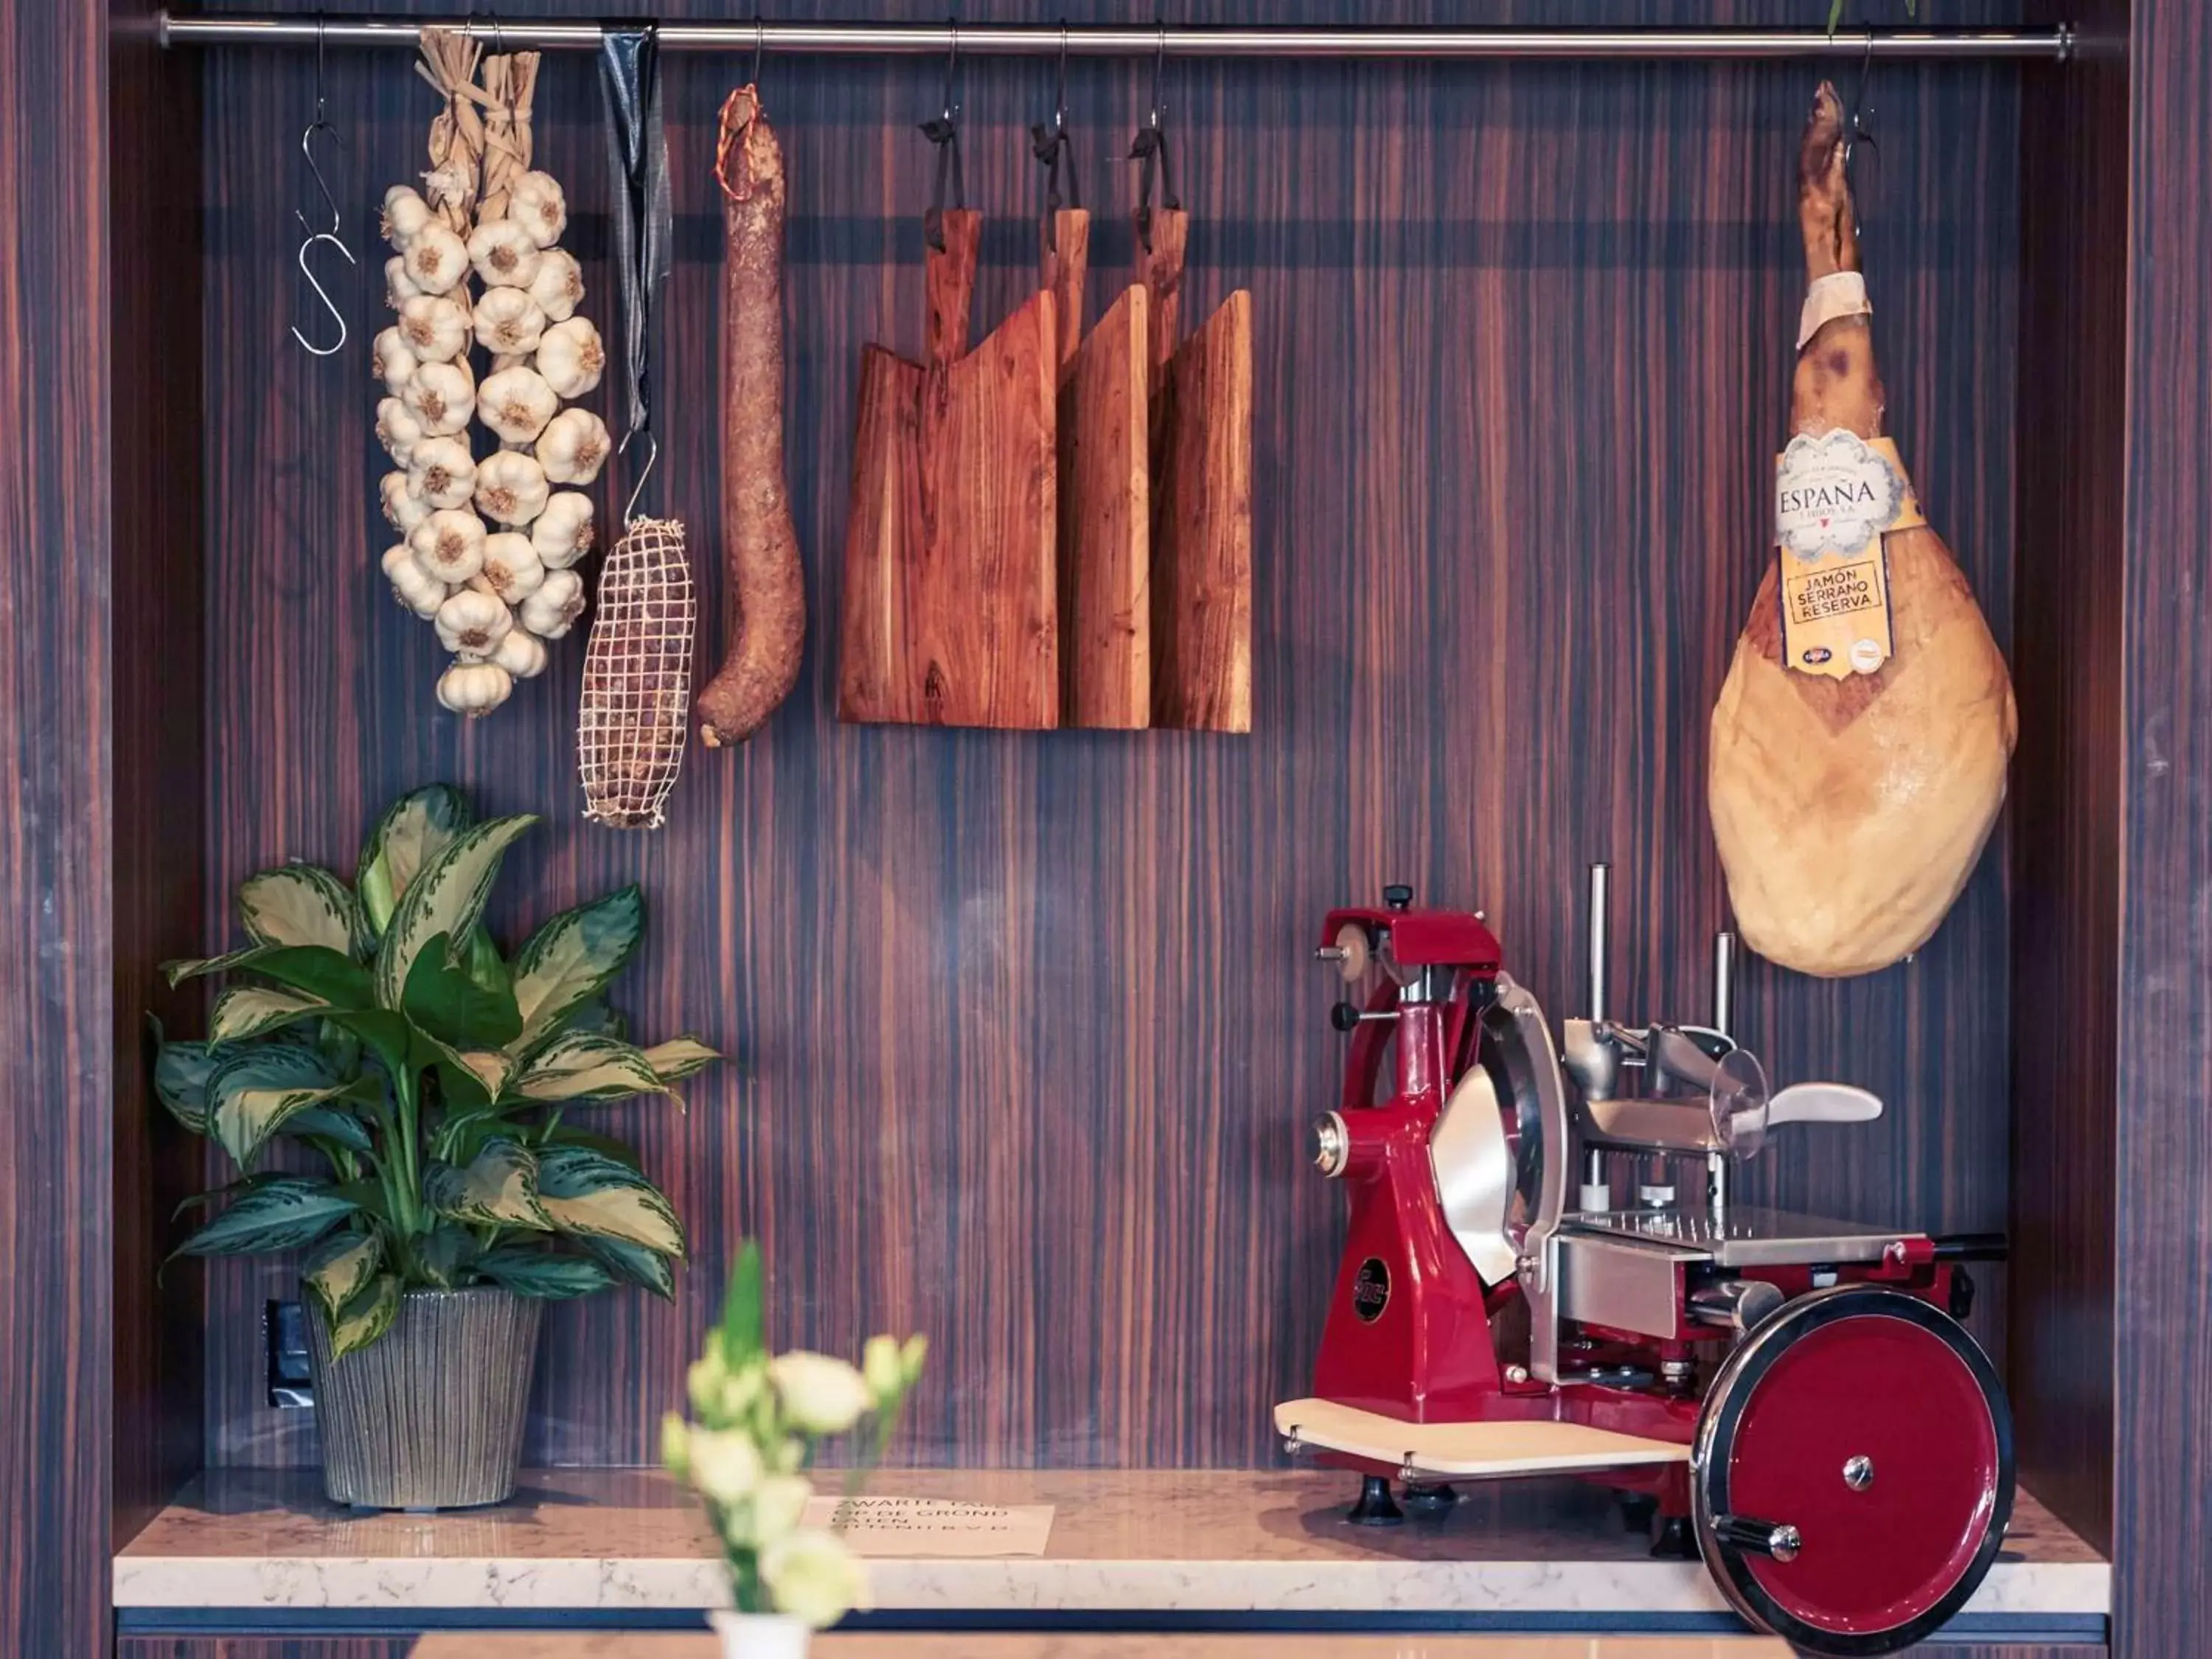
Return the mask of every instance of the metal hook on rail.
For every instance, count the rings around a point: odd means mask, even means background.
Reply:
[[[1054,112],[1049,126],[1041,122],[1030,127],[1032,155],[1048,168],[1046,205],[1043,213],[1043,244],[1048,253],[1056,253],[1056,216],[1062,205],[1060,190],[1062,161],[1067,165],[1068,207],[1081,209],[1079,181],[1071,134],[1067,131],[1066,82],[1068,53],[1068,27],[1064,18],[1060,24],[1060,48],[1059,55]]]
[[[1863,241],[1867,234],[1867,219],[1858,186],[1856,166],[1857,149],[1862,145],[1879,155],[1879,145],[1872,129],[1873,107],[1869,97],[1870,76],[1875,39],[1872,27],[1866,31],[1866,43],[1844,137],[1844,166],[1846,187],[1850,195],[1856,234]]]
[[[760,82],[765,46],[765,23],[760,9],[757,7],[754,20],[754,47],[748,84],[757,89]]]
[[[337,341],[327,346],[317,346],[294,324],[289,331],[302,349],[319,357],[330,356],[343,349],[349,335],[344,315],[308,264],[309,250],[324,243],[336,249],[349,264],[358,265],[357,258],[339,235],[343,217],[314,154],[312,143],[319,131],[343,150],[343,139],[327,118],[324,76],[324,19],[317,14],[315,108],[313,118],[301,133],[300,150],[329,216],[327,227],[319,229],[296,205],[292,211],[305,235],[295,255],[298,270],[337,327]]]
[[[925,238],[931,247],[941,252],[947,248],[943,228],[943,214],[949,168],[954,207],[964,208],[964,181],[958,144],[957,120],[960,106],[956,97],[959,47],[957,17],[948,20],[950,49],[946,66],[940,116],[920,124],[920,130],[938,151],[931,203],[924,216]]]
[[[1156,162],[1159,179],[1162,206],[1173,211],[1182,205],[1174,187],[1169,142],[1164,125],[1164,76],[1167,45],[1167,27],[1164,16],[1158,18],[1150,111],[1146,125],[1137,131],[1128,156],[1140,164],[1139,203],[1134,217],[1142,247],[1148,254],[1152,249],[1152,192]]]

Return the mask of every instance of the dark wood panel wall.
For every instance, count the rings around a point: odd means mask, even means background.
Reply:
[[[2142,0],[2133,8],[2124,624],[2126,644],[2117,1085],[2116,1376],[2115,1653],[2137,1659],[2203,1647],[2204,1610],[2212,1595],[2212,643],[2206,639],[2207,592],[2212,590],[2212,401],[2205,391],[2212,359],[2212,156],[2206,154],[2206,86],[2212,82],[2212,18],[2202,7]]]
[[[1561,1016],[1580,1001],[1580,869],[1601,857],[1617,871],[1620,1007],[1702,1016],[1709,938],[1725,909],[1703,805],[1706,716],[1765,554],[1763,486],[1784,423],[1802,276],[1791,201],[1795,139],[1814,77],[1804,66],[1174,64],[1167,80],[1181,189],[1193,212],[1191,314],[1246,284],[1256,299],[1255,734],[1244,740],[1171,733],[1006,735],[838,726],[833,634],[860,345],[917,343],[927,155],[912,124],[939,107],[938,64],[771,60],[765,78],[793,177],[787,433],[815,623],[799,689],[762,738],[738,754],[692,753],[665,831],[622,836],[580,823],[572,757],[580,642],[489,722],[465,728],[434,707],[435,640],[383,593],[366,346],[321,362],[291,346],[294,143],[313,102],[313,53],[206,54],[207,925],[220,937],[234,880],[287,855],[349,865],[368,817],[390,793],[440,777],[549,821],[510,860],[500,927],[636,878],[655,921],[623,1000],[647,1032],[695,1027],[738,1057],[693,1090],[688,1115],[648,1103],[605,1114],[640,1142],[690,1223],[699,1262],[672,1308],[631,1296],[555,1310],[527,1455],[564,1462],[647,1461],[738,1236],[767,1241],[778,1339],[847,1349],[879,1327],[927,1330],[936,1346],[903,1455],[1001,1463],[1238,1464],[1271,1458],[1266,1404],[1304,1385],[1340,1224],[1337,1196],[1302,1165],[1302,1127],[1334,1091],[1341,1051],[1307,949],[1322,909],[1403,878],[1427,901],[1486,906],[1520,975]],[[2004,642],[2011,637],[2019,71],[2001,65],[1881,70],[1882,151],[1868,172],[1869,261],[1893,422],[1923,496]],[[1844,1076],[1887,1097],[1883,1122],[1776,1149],[1750,1176],[1757,1199],[1962,1230],[2007,1222],[2008,942],[2002,833],[1948,923],[1913,964],[1839,985],[1749,968],[1741,1022],[1784,1077]],[[744,55],[672,61],[667,96],[679,232],[663,374],[661,503],[690,519],[710,600],[716,598],[714,111]],[[975,61],[964,68],[968,197],[988,214],[978,316],[995,319],[1032,283],[1041,183],[1022,130],[1049,109],[1052,64]],[[286,1463],[313,1456],[309,1425],[262,1404],[257,1314],[285,1273],[234,1264],[210,1275],[207,1450],[212,1462]],[[428,98],[401,56],[331,55],[348,228],[370,252],[381,190],[418,167]],[[1098,289],[1129,261],[1133,172],[1119,157],[1144,109],[1150,65],[1076,63],[1068,81]],[[571,190],[595,319],[611,319],[602,157],[589,60],[550,58],[537,105],[539,155]],[[1775,21],[1789,9],[1613,5],[1554,20]],[[1440,11],[1312,2],[1266,17],[1420,21]],[[364,342],[379,309],[374,257],[345,295]],[[1035,19],[1035,7],[1002,3],[969,16]],[[2001,1351],[2002,1296],[1977,1317]]]
[[[2014,836],[2014,1098],[2010,1363],[2021,1477],[2079,1532],[2107,1549],[2111,1537],[2114,1305],[2114,1074],[2117,1062],[2122,750],[2123,480],[2126,461],[2127,268],[2129,76],[2126,0],[2041,10],[2050,21],[2063,14],[2081,33],[2076,61],[2026,70],[2022,81],[2019,465],[2014,621],[2015,685],[2024,738],[2015,770],[2013,812],[2037,831]]]
[[[201,411],[200,73],[197,63],[157,47],[147,0],[112,7],[109,218],[123,277],[112,284],[113,540],[112,707],[114,853],[112,1108],[116,1459],[112,1533],[119,1547],[202,1462],[204,1279],[197,1263],[179,1262],[157,1286],[155,1269],[174,1243],[169,1218],[198,1184],[198,1144],[172,1122],[150,1091],[147,1014],[197,1030],[204,1000],[197,985],[180,995],[156,993],[156,963],[191,951],[200,931],[197,875],[204,862],[204,766]]]
[[[0,416],[9,434],[0,451],[0,1050],[7,1059],[0,1116],[0,1325],[7,1346],[0,1389],[0,1652],[81,1659],[104,1650],[107,1617],[112,1234],[108,1097],[111,1075],[109,637],[110,556],[105,12],[100,5],[22,4],[0,10],[0,193],[9,219],[0,268]]]

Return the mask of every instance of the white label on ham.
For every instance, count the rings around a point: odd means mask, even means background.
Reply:
[[[1809,562],[1828,555],[1856,554],[1897,521],[1908,494],[1903,477],[1889,460],[1854,433],[1839,428],[1816,439],[1802,435],[1793,438],[1777,465],[1776,534],[1777,544]]]
[[[1870,443],[1841,428],[1817,438],[1798,435],[1778,459],[1775,514],[1784,663],[1794,670],[1834,678],[1877,672],[1893,653],[1887,564],[1882,539],[1887,532],[1923,523],[1893,444],[1880,437]]]

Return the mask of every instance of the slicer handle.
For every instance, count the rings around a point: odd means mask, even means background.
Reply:
[[[1767,1106],[1766,1121],[1770,1128],[1788,1123],[1848,1123],[1869,1121],[1882,1116],[1882,1101],[1870,1091],[1850,1085],[1834,1083],[1805,1083],[1790,1085],[1773,1095]]]

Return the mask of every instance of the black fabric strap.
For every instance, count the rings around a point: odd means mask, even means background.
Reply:
[[[650,431],[650,362],[653,313],[659,290],[669,274],[672,234],[672,212],[658,67],[657,25],[609,26],[604,33],[600,64],[610,170],[611,218],[623,301],[628,436]]]

